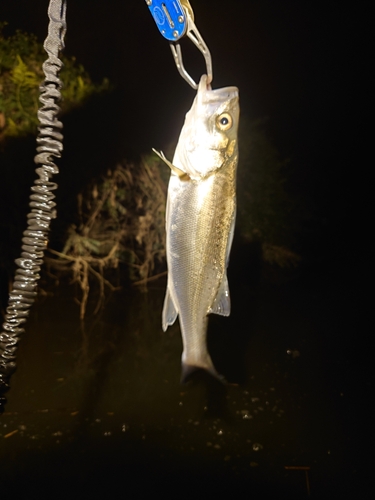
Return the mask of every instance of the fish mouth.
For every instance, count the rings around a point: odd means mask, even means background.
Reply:
[[[213,93],[213,94],[222,96],[224,98],[231,98],[235,97],[239,95],[239,91],[237,87],[233,86],[229,86],[227,87],[211,90],[209,91]]]
[[[234,100],[239,98],[239,91],[237,87],[233,86],[226,87],[212,90],[207,90],[202,97],[202,101],[204,104],[219,103],[225,103],[223,102]]]
[[[202,103],[213,103],[222,102],[236,98],[238,99],[239,95],[239,89],[235,86],[231,86],[215,89],[213,91],[210,84],[207,85],[207,75],[202,75],[198,89],[198,96],[200,93],[200,96]]]

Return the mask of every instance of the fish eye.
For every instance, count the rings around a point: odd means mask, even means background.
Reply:
[[[216,123],[218,128],[223,131],[229,130],[232,126],[233,122],[233,120],[230,114],[225,112],[225,113],[220,114],[216,119]]]

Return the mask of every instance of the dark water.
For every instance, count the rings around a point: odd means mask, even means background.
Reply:
[[[327,274],[280,271],[264,266],[255,273],[248,270],[239,281],[240,268],[232,257],[232,314],[230,318],[211,317],[209,332],[209,345],[215,365],[229,382],[226,387],[202,374],[185,386],[179,385],[181,341],[177,324],[164,333],[159,325],[165,284],[163,280],[153,283],[147,293],[135,290],[118,292],[111,297],[104,311],[95,317],[90,314],[84,326],[80,325],[72,286],[51,287],[54,296],[42,295],[34,308],[19,350],[18,370],[13,378],[6,411],[0,421],[0,456],[1,494],[29,495],[30,491],[44,498],[105,498],[118,493],[129,498],[142,498],[150,494],[171,498],[241,495],[246,498],[367,498],[366,479],[363,474],[366,460],[361,452],[362,437],[357,418],[359,374],[350,347],[342,334],[344,324],[349,322],[346,306],[353,303],[352,295],[340,291],[341,284]]]

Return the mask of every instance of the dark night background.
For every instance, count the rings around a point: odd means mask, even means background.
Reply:
[[[297,197],[307,215],[296,233],[297,249],[304,258],[298,286],[305,292],[310,289],[333,303],[323,303],[322,314],[330,310],[335,319],[336,330],[324,336],[318,333],[322,357],[326,356],[325,374],[339,384],[343,384],[350,395],[346,425],[352,430],[350,452],[357,465],[367,461],[361,454],[369,438],[365,432],[372,393],[370,330],[362,316],[362,290],[370,268],[367,231],[365,222],[368,204],[362,178],[361,137],[365,113],[363,93],[357,90],[361,64],[358,50],[366,44],[366,35],[362,27],[366,14],[352,4],[335,2],[212,0],[191,0],[196,23],[212,54],[214,75],[213,88],[235,84],[240,90],[241,114],[249,119],[268,117],[266,127],[268,136],[283,158],[291,159],[286,187],[292,198]],[[64,121],[64,154],[59,166],[58,214],[62,221],[75,209],[75,194],[94,176],[102,171],[104,158],[110,165],[120,159],[136,157],[154,147],[162,149],[177,138],[186,112],[195,93],[180,77],[175,67],[167,41],[161,37],[143,0],[68,0],[67,11],[66,55],[74,55],[96,82],[108,77],[115,90],[107,95],[92,101],[88,106],[67,116]],[[46,37],[48,1],[13,0],[1,3],[0,18],[9,22],[8,32],[19,29],[35,33],[41,41]],[[14,151],[14,177],[8,176],[6,182],[14,182],[17,176],[23,177],[17,201],[17,216],[24,217],[19,207],[26,207],[29,186],[33,177],[32,164],[34,143],[25,143],[23,151]],[[197,80],[204,69],[202,55],[188,43],[182,43],[185,65]],[[30,151],[30,171],[25,171],[24,151]],[[336,351],[340,362],[329,364]],[[0,184],[6,200],[6,185],[2,179]],[[13,247],[9,251],[13,259]]]
[[[357,48],[366,37],[360,32],[361,12],[353,12],[350,6],[327,3],[259,1],[248,2],[237,0],[226,2],[220,0],[213,2],[198,2],[194,7],[197,24],[211,50],[214,70],[214,87],[236,85],[240,88],[242,116],[252,119],[267,117],[267,133],[282,157],[292,160],[287,182],[289,192],[300,199],[312,215],[302,231],[308,238],[302,251],[319,256],[353,264],[354,238],[348,232],[348,221],[355,217],[358,198],[354,171],[359,157],[358,147],[362,109],[356,87],[359,64]],[[124,2],[95,0],[69,2],[67,14],[66,54],[75,56],[97,82],[107,76],[116,89],[111,95],[65,121],[65,153],[61,165],[60,184],[72,188],[67,178],[75,176],[75,185],[85,182],[103,168],[103,157],[110,163],[119,158],[136,156],[155,147],[164,147],[177,138],[186,112],[194,95],[193,90],[182,81],[175,68],[167,42],[160,36],[143,1]],[[29,2],[17,0],[1,4],[1,17],[10,23],[9,32],[16,28],[36,33],[41,41],[45,38],[47,22],[46,11],[47,1]],[[185,65],[197,80],[204,69],[202,55],[189,43],[182,43]],[[79,133],[82,138],[71,150],[70,137]],[[67,192],[58,193],[62,213]]]

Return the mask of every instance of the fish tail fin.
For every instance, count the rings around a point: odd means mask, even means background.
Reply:
[[[186,384],[195,373],[202,370],[208,372],[212,376],[221,382],[226,383],[225,378],[217,372],[212,363],[208,364],[204,366],[196,364],[192,364],[182,361],[181,380],[180,379],[181,384]]]

